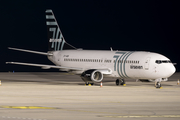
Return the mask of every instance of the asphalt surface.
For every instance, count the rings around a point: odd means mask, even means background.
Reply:
[[[0,120],[60,120],[85,119],[89,120],[96,119],[100,120],[119,119],[129,120],[136,119],[148,120],[152,119],[163,120],[180,120],[180,85],[177,85],[177,80],[180,79],[180,73],[175,74],[166,82],[162,82],[162,89],[156,89],[154,86],[154,82],[142,82],[134,80],[126,80],[126,86],[115,86],[115,79],[110,78],[106,78],[103,82],[103,87],[100,87],[100,83],[97,83],[93,86],[85,86],[84,83],[79,76],[76,76],[71,74],[55,72],[43,73],[22,73],[24,72],[16,73],[7,73],[3,72],[5,73],[0,73],[1,86],[0,87]]]

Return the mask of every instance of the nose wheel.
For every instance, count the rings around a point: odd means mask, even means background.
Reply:
[[[156,83],[156,88],[161,88],[161,83],[159,82]]]
[[[158,78],[160,79],[156,79],[155,82],[155,87],[158,88],[162,88],[161,85],[162,78]]]

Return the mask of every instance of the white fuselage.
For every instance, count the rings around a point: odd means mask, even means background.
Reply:
[[[175,71],[175,68],[168,58],[160,54],[148,52],[125,51],[108,51],[88,50],[64,50],[60,51],[52,51],[49,53],[53,53],[53,56],[48,56],[48,59],[58,66],[63,66],[81,68],[84,70],[78,71],[70,71],[80,75],[83,71],[91,69],[108,69],[112,71],[112,74],[105,76],[108,77],[128,78],[139,79],[150,79],[154,80],[160,78],[167,78],[171,76]],[[164,61],[161,63],[157,63],[157,61]],[[60,70],[68,71],[68,69],[62,69]]]

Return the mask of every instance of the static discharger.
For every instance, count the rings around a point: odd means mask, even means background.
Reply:
[[[178,78],[177,85],[179,85],[179,80]]]
[[[102,81],[100,84],[100,87],[102,87]]]

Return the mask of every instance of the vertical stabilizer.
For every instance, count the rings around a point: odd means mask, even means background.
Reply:
[[[52,51],[56,51],[68,49],[76,49],[76,48],[66,42],[64,38],[57,22],[52,10],[46,10],[46,22],[48,34],[49,46],[49,50]]]

